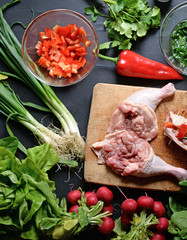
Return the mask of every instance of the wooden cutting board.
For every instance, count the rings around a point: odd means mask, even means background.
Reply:
[[[113,113],[119,103],[136,91],[143,89],[143,87],[138,87],[100,83],[95,85],[93,92],[91,108],[87,132],[86,149],[85,160],[84,175],[85,181],[93,183],[140,189],[172,191],[179,191],[178,180],[174,177],[170,175],[166,175],[144,178],[139,178],[132,176],[121,177],[115,173],[106,165],[98,165],[96,156],[90,147],[95,142],[103,140],[105,136]],[[187,109],[187,91],[177,90],[174,96],[166,98],[161,102],[156,110],[156,113],[158,121],[159,133],[157,137],[150,143],[156,155],[157,155],[170,164],[187,169],[187,152],[179,147],[167,137],[163,135],[163,124],[167,114],[168,116],[169,111],[174,111],[174,112],[182,110],[183,108]]]

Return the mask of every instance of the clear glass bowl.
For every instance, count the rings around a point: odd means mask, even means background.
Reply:
[[[175,28],[178,23],[182,21],[187,19],[187,2],[184,2],[174,7],[165,17],[161,25],[160,32],[160,46],[166,60],[170,66],[174,68],[179,72],[184,75],[187,75],[187,67],[184,66],[178,61],[173,57],[171,49],[171,37],[170,39],[171,34]]]
[[[29,25],[25,31],[22,41],[22,53],[23,59],[27,67],[34,76],[39,80],[43,82],[52,86],[61,87],[68,86],[79,82],[88,76],[88,75],[93,69],[96,63],[98,57],[99,47],[98,39],[97,34],[94,28],[90,22],[83,16],[77,12],[65,9],[55,9],[57,10],[52,10],[44,13],[34,19]],[[63,78],[51,77],[46,69],[38,65],[39,56],[36,52],[35,46],[39,40],[39,32],[43,31],[47,28],[53,28],[55,25],[64,26],[75,24],[76,23],[79,28],[83,26],[87,33],[88,39],[92,42],[90,47],[87,47],[86,63],[83,67],[79,69],[78,73],[74,75],[70,78]]]

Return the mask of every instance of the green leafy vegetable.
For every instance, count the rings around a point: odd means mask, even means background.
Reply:
[[[7,138],[0,139],[0,146],[3,147],[7,148],[7,149],[15,154],[17,152],[18,146],[18,139],[15,137],[5,137]]]
[[[97,225],[102,223],[102,218],[111,215],[107,212],[101,213],[103,206],[103,202],[99,201],[95,206],[89,208],[86,204],[86,199],[82,190],[82,196],[80,201],[79,199],[79,211],[71,213],[67,212],[67,204],[64,196],[59,205],[59,200],[54,193],[55,189],[55,183],[49,179],[47,172],[49,170],[59,161],[59,157],[53,147],[48,143],[27,150],[27,158],[20,160],[16,157],[14,153],[7,149],[5,146],[9,147],[11,138],[1,140],[4,146],[0,146],[0,228],[0,238],[3,239],[9,234],[17,239],[20,237],[23,239],[29,239],[34,240],[45,239],[48,237],[55,239],[64,239],[68,240],[71,237],[78,234],[86,228],[92,225]],[[16,139],[11,140],[16,141]]]
[[[108,31],[108,38],[112,41],[105,43],[101,43],[100,49],[108,49],[111,47],[118,47],[119,50],[130,49],[132,46],[132,42],[137,40],[140,37],[144,37],[147,33],[150,28],[156,28],[160,26],[160,22],[161,16],[160,10],[156,5],[151,9],[147,3],[147,1],[141,0],[122,0],[110,1],[100,0],[107,4],[108,8],[108,16],[102,14],[93,6],[85,8],[85,14],[90,15],[90,21],[95,22],[99,16],[107,17],[106,18],[104,25]]]
[[[90,7],[86,7],[85,9],[85,13],[88,15],[92,15],[90,17],[90,21],[93,22],[97,21],[98,17],[101,16],[106,17],[108,16],[100,13],[99,12],[96,8],[97,7],[92,6]]]
[[[186,48],[187,42],[187,20],[184,20],[177,24],[177,25],[171,35],[171,45],[172,53],[175,59],[180,62],[183,66],[187,66],[187,46]]]
[[[169,199],[169,211],[170,219],[169,223],[168,232],[172,234],[174,237],[174,239],[178,240],[187,239],[187,196],[186,194],[182,194],[179,199],[171,197]],[[180,182],[179,183],[179,184],[184,192],[185,193],[187,193],[187,180],[185,180]]]

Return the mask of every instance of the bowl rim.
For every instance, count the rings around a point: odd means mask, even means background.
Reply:
[[[21,50],[23,59],[26,66],[31,73],[32,74],[40,81],[54,87],[64,87],[73,85],[81,81],[86,78],[93,69],[97,61],[99,52],[99,41],[97,33],[95,29],[91,23],[86,17],[79,13],[73,10],[62,8],[64,9],[53,9],[45,12],[39,15],[32,20],[28,25],[23,35],[21,43]],[[53,83],[46,81],[39,77],[36,73],[32,71],[27,63],[24,52],[24,45],[27,34],[32,25],[36,22],[42,17],[51,13],[55,13],[56,12],[65,12],[69,13],[74,14],[84,21],[85,21],[92,30],[94,34],[96,41],[96,46],[95,50],[96,50],[94,54],[95,54],[95,58],[94,62],[88,72],[85,73],[82,78],[74,82],[70,82],[69,84],[62,85],[64,84],[58,85],[57,83]]]
[[[187,5],[187,1],[183,2],[179,4],[174,7],[168,12],[164,18],[160,27],[159,42],[161,50],[166,60],[169,64],[170,65],[180,73],[183,74],[185,74],[181,69],[168,60],[168,57],[163,48],[163,45],[161,40],[162,38],[162,31],[163,27],[167,20],[169,16],[179,8],[184,5]]]

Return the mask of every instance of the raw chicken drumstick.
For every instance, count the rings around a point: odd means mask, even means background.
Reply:
[[[129,131],[134,131],[139,137],[143,138],[148,141],[152,139],[157,136],[158,132],[157,118],[155,112],[155,110],[159,103],[165,98],[174,94],[176,90],[173,84],[169,83],[162,88],[161,89],[153,88],[144,89],[136,92],[126,99],[119,104],[112,117],[110,123],[107,133],[112,133],[112,132],[125,129]]]
[[[106,135],[103,141],[93,143],[91,147],[95,154],[97,155],[99,164],[106,164],[113,169],[113,171],[122,176],[133,175],[139,177],[146,177],[163,174],[169,174],[174,175],[177,179],[182,180],[187,179],[187,170],[173,166],[167,163],[159,157],[155,155],[152,148],[148,142],[158,134],[157,120],[155,112],[154,112],[159,103],[166,97],[173,95],[176,90],[173,84],[169,83],[160,89],[152,89],[152,88],[139,91],[133,94],[121,103],[118,106],[113,115]]]
[[[125,130],[121,130],[107,135],[103,141],[92,144],[92,148],[98,158],[98,163],[107,165],[113,169],[113,171],[122,176],[133,175],[139,177],[146,177],[158,175],[163,174],[169,174],[174,175],[177,179],[182,180],[187,179],[187,170],[177,167],[175,167],[167,163],[159,157],[155,155],[153,150],[149,143],[145,140],[138,137],[134,134]]]

